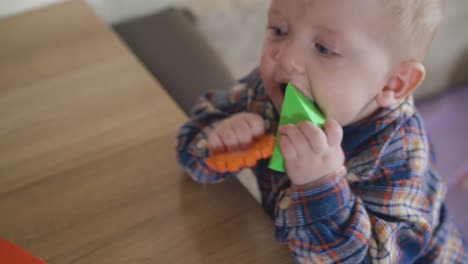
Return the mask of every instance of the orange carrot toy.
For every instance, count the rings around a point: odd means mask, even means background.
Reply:
[[[264,135],[256,141],[246,150],[235,152],[230,152],[226,151],[215,155],[210,157],[206,161],[208,167],[216,171],[221,173],[230,172],[235,172],[239,171],[245,167],[252,167],[256,165],[259,160],[268,158],[272,155],[275,143],[275,136],[270,134]]]

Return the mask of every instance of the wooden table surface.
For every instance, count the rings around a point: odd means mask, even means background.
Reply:
[[[274,241],[273,223],[243,187],[235,180],[212,186],[203,186],[190,181],[176,164],[174,147],[177,130],[186,118],[161,87],[106,25],[81,1],[71,1],[13,17],[0,20],[0,236],[52,263],[292,263],[287,247]]]

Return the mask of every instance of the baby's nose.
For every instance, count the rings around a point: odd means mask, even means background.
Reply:
[[[275,59],[286,72],[290,74],[294,72],[299,73],[305,73],[304,53],[293,43],[291,42],[284,45],[279,51],[276,55]]]

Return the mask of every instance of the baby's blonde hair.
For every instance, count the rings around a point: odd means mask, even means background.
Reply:
[[[408,48],[406,56],[410,56],[421,61],[425,58],[429,50],[438,27],[441,22],[446,0],[385,0],[386,3],[391,10],[390,14],[393,21],[398,21],[395,26],[398,26],[398,32],[402,32],[401,41],[406,41],[403,46]]]

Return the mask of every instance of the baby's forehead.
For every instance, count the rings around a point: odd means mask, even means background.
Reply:
[[[283,15],[290,19],[305,22],[316,23],[322,21],[329,24],[335,24],[343,26],[353,24],[362,26],[370,23],[375,24],[384,24],[388,17],[389,16],[384,16],[385,10],[389,10],[388,6],[382,4],[381,0],[354,0],[350,1],[338,0],[287,0],[273,0],[270,5],[269,12],[270,15]]]

